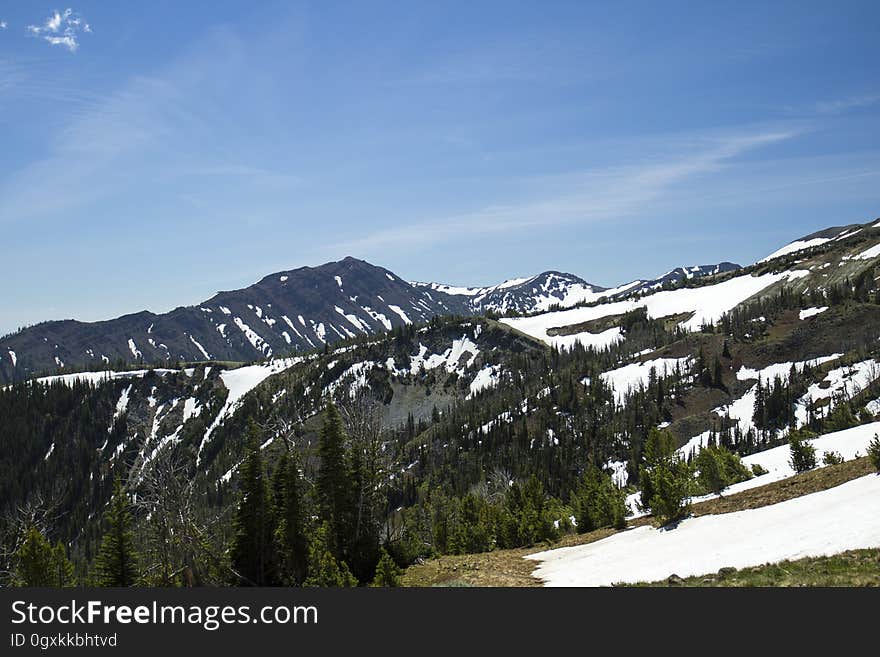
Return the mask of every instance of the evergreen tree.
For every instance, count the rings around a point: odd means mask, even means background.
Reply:
[[[320,460],[320,467],[317,479],[317,489],[321,519],[328,524],[327,546],[337,559],[343,559],[347,553],[349,532],[352,514],[352,483],[345,456],[345,442],[346,438],[340,415],[335,405],[330,401],[327,406],[324,423],[320,434],[318,449]]]
[[[766,429],[765,390],[761,378],[759,378],[757,383],[755,401],[752,419],[753,419],[754,426],[760,430]]]
[[[333,587],[351,587],[356,586],[357,582],[344,561],[338,561],[329,549],[328,540],[330,529],[329,523],[324,522],[316,531],[309,548],[309,565],[308,569],[309,575],[303,586],[328,588]]]
[[[307,515],[305,501],[304,483],[300,474],[298,460],[294,451],[288,456],[286,452],[279,462],[276,477],[279,481],[276,487],[276,515],[278,522],[276,531],[281,579],[285,584],[301,585],[307,576],[308,564],[308,556]]]
[[[880,473],[880,439],[878,439],[878,435],[875,433],[873,438],[868,447],[867,453],[876,470]]]
[[[742,462],[738,455],[721,446],[710,445],[699,452],[693,463],[697,471],[697,479],[702,489],[707,493],[712,493],[720,495],[724,488],[738,482],[750,479],[753,475]]]
[[[720,494],[727,484],[725,480],[719,459],[717,459],[714,452],[716,448],[711,446],[700,450],[693,464],[697,471],[698,476],[698,480],[704,490],[708,493]]]
[[[641,494],[642,506],[648,509],[661,523],[666,524],[684,517],[688,510],[692,484],[692,472],[688,463],[674,451],[674,437],[669,432],[652,428],[645,446],[645,463],[640,470]]]
[[[241,497],[233,519],[234,534],[231,549],[232,567],[241,580],[241,584],[256,586],[266,586],[274,583],[273,543],[274,525],[270,502],[268,486],[264,472],[260,448],[259,433],[255,424],[251,423],[248,430],[248,453],[240,469],[239,483],[241,491]]]
[[[858,425],[858,421],[854,414],[848,401],[844,399],[838,399],[836,405],[827,418],[824,425],[824,430],[828,432],[838,431],[853,427]]]
[[[376,568],[376,574],[371,586],[376,587],[400,587],[400,569],[389,554],[384,548],[380,548],[380,558]]]
[[[131,587],[138,581],[138,556],[135,545],[132,527],[133,522],[129,501],[120,480],[116,478],[107,519],[108,529],[104,535],[95,565],[96,575],[95,581],[98,586],[111,587]]]
[[[716,357],[713,367],[713,386],[720,389],[724,389],[725,387],[723,381],[723,368],[720,359]]]
[[[610,475],[591,465],[586,470],[578,484],[577,488],[570,497],[578,532],[583,533],[610,526],[620,529],[626,526],[625,518],[626,512],[625,493],[615,485]]]
[[[817,467],[817,461],[815,449],[809,441],[810,432],[796,431],[791,434],[789,439],[790,453],[790,459],[789,463],[796,473],[802,473]]]
[[[75,585],[73,566],[68,559],[63,545],[59,540],[54,548],[40,531],[36,527],[32,526],[25,530],[23,539],[14,557],[15,568],[12,576],[12,585],[23,587],[70,587]]]

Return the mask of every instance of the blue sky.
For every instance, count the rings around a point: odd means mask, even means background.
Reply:
[[[4,278],[0,308],[0,334],[48,318],[102,319],[146,308],[160,313],[250,283],[269,273],[353,255],[390,268],[407,279],[484,285],[549,269],[569,271],[604,286],[661,273],[678,265],[756,260],[796,237],[830,225],[869,220],[880,215],[880,3],[413,2],[409,3],[87,2],[65,5],[0,0],[0,230]]]

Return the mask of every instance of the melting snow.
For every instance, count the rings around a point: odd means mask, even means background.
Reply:
[[[404,322],[404,323],[408,325],[413,323],[403,310],[399,306],[391,304],[388,304],[388,307],[399,316]]]
[[[469,386],[470,391],[466,399],[470,399],[480,392],[488,388],[493,388],[497,386],[500,379],[501,367],[496,365],[485,367],[478,372]]]
[[[682,328],[691,331],[699,330],[704,323],[715,322],[724,314],[755,294],[775,283],[784,280],[793,280],[810,275],[806,269],[788,272],[770,273],[759,276],[743,275],[712,285],[659,292],[636,299],[630,299],[588,307],[552,312],[524,318],[505,318],[501,321],[520,331],[549,343],[548,329],[569,326],[609,316],[622,314],[637,308],[645,307],[650,317],[656,318],[687,313],[694,313],[691,318],[681,323]]]
[[[206,360],[210,360],[211,358],[207,351],[203,347],[191,334],[190,339],[192,342],[202,354]]]
[[[130,399],[130,395],[133,385],[128,385],[122,392],[116,406],[114,414],[109,427],[108,428],[108,433],[112,432],[112,429],[116,421],[122,414],[126,412]]]
[[[236,325],[244,334],[252,346],[257,350],[269,357],[271,356],[272,350],[262,337],[254,331],[238,317],[234,317],[233,320]]]
[[[802,320],[812,317],[824,312],[828,309],[827,305],[822,307],[815,307],[804,309],[799,312],[799,319]]]
[[[805,395],[798,402],[795,412],[799,427],[808,422],[808,407],[817,400],[826,399],[830,400],[828,407],[831,408],[836,397],[841,394],[852,396],[863,390],[872,382],[880,376],[880,367],[877,362],[872,359],[868,359],[849,366],[840,367],[829,371],[824,380],[819,383],[812,384]]]
[[[869,259],[874,258],[880,255],[880,244],[878,244],[855,256],[855,259]]]
[[[344,317],[356,328],[360,330],[365,333],[369,333],[369,328],[364,325],[356,315],[352,314],[346,314],[344,310],[337,306],[335,306],[335,311]]]
[[[377,366],[377,363],[370,361],[367,361],[354,364],[348,368],[335,380],[328,385],[326,390],[330,395],[334,395],[336,391],[342,384],[350,381],[348,388],[349,396],[353,398],[359,390],[367,386],[367,375],[371,369]]]
[[[247,366],[231,370],[224,370],[219,374],[224,385],[229,391],[226,401],[207,430],[199,446],[197,461],[197,466],[200,462],[200,456],[201,452],[213,433],[225,418],[235,413],[243,397],[270,376],[285,370],[303,361],[303,357],[274,360],[263,364]]]
[[[828,238],[815,238],[808,240],[799,240],[782,247],[768,256],[760,260],[759,262],[765,262],[775,258],[818,246],[831,240]]]
[[[606,371],[601,374],[601,378],[614,389],[616,402],[622,403],[627,393],[648,383],[652,368],[658,378],[672,374],[677,368],[685,373],[692,359],[688,357],[683,358],[660,358],[637,363],[632,363],[617,369]]]
[[[185,400],[184,404],[182,421],[184,425],[190,418],[197,417],[201,414],[202,409],[195,398],[190,397]]]
[[[605,586],[620,582],[654,581],[664,579],[674,573],[682,577],[712,573],[723,567],[740,568],[808,556],[829,555],[852,549],[880,546],[880,477],[869,475],[826,490],[757,509],[684,519],[674,530],[656,529],[650,526],[637,527],[591,544],[542,552],[525,557],[540,562],[534,574],[550,586]]]

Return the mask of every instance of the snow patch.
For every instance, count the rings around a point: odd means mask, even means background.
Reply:
[[[399,306],[392,304],[387,304],[389,308],[399,316],[404,322],[404,323],[408,325],[413,323],[403,310]]]
[[[880,546],[880,477],[868,475],[833,488],[757,509],[684,519],[674,530],[657,529],[650,526],[638,527],[590,544],[541,552],[525,557],[541,563],[533,574],[550,586],[606,586],[618,583],[662,580],[674,573],[682,577],[713,573],[723,567],[739,568],[811,556],[829,555],[852,549]]]
[[[206,360],[210,360],[211,358],[207,351],[204,348],[191,334],[189,337],[192,342],[197,348],[201,353]]]
[[[829,309],[826,305],[822,307],[815,307],[804,309],[799,312],[799,319],[804,320],[824,312]]]

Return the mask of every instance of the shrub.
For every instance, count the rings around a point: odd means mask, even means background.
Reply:
[[[754,463],[751,468],[753,475],[756,477],[762,476],[769,473],[769,471],[758,463]]]
[[[808,437],[800,432],[793,432],[789,441],[791,456],[789,463],[796,473],[802,473],[817,467],[817,462],[815,449],[809,441]]]
[[[625,518],[626,514],[625,493],[615,485],[610,475],[593,466],[589,466],[585,472],[578,484],[577,489],[571,493],[571,501],[577,526],[577,532],[583,533],[604,527],[611,526],[619,529],[626,526]]]
[[[390,555],[384,548],[380,548],[380,559],[377,565],[374,579],[371,586],[376,587],[400,587],[400,577],[401,571]]]
[[[670,523],[682,518],[687,514],[690,505],[689,500],[693,486],[692,470],[689,464],[676,453],[674,447],[674,438],[669,432],[652,429],[646,442],[644,452],[645,462],[640,471],[642,507],[647,509],[663,524]]]
[[[700,451],[694,462],[694,466],[698,472],[698,482],[704,492],[720,494],[723,489],[733,484],[750,479],[753,475],[742,462],[739,456],[720,446],[708,446]]]
[[[641,475],[650,480],[654,495],[648,500],[648,506],[652,514],[663,524],[668,524],[683,518],[689,510],[692,485],[692,471],[689,465],[681,458],[674,458],[669,461],[657,465],[650,470],[645,470]]]
[[[875,433],[873,440],[869,443],[868,450],[868,455],[876,470],[880,473],[880,440]]]
[[[829,451],[823,453],[823,464],[827,466],[840,464],[844,462],[844,459],[841,454],[833,451]]]

